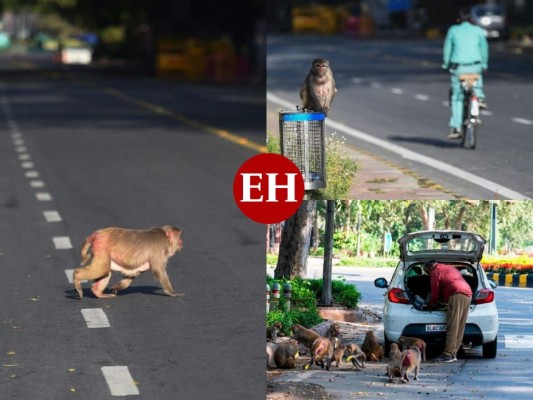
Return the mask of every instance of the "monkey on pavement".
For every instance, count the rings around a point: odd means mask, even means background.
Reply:
[[[363,352],[364,352],[368,361],[382,361],[384,351],[381,345],[379,345],[377,337],[373,331],[367,331],[365,338],[361,347]]]
[[[419,338],[402,336],[398,339],[399,344],[401,345],[402,351],[406,350],[414,346],[418,347],[420,350],[423,362],[424,361],[426,361],[426,345],[425,341]]]
[[[278,368],[291,369],[295,367],[295,360],[298,356],[299,349],[298,342],[294,339],[290,339],[283,342],[278,345],[274,353],[274,362]]]
[[[267,341],[277,342],[276,341],[282,327],[282,323],[278,321],[279,322],[276,322],[272,325],[266,328],[266,331]]]
[[[296,323],[292,325],[293,336],[291,337],[311,350],[311,358],[310,363],[304,366],[305,370],[315,363],[323,368],[324,368],[324,359],[326,362],[326,369],[329,370],[334,354],[334,345],[331,340],[321,336],[315,331],[311,329],[308,329],[299,324]]]
[[[302,101],[303,108],[309,110],[317,112],[321,112],[327,115],[329,113],[333,99],[337,91],[334,78],[331,69],[329,65],[329,61],[323,58],[313,59],[311,68],[300,90],[300,97]]]
[[[387,374],[389,378],[389,383],[393,382],[394,377],[400,377],[401,371],[401,353],[396,343],[392,343],[390,347],[389,358],[389,362],[387,366]]]
[[[297,323],[292,325],[292,338],[296,339],[300,343],[301,343],[308,348],[311,349],[312,346],[316,339],[318,339],[320,336],[315,330],[308,329]]]
[[[351,361],[356,370],[360,370],[361,368],[365,368],[366,355],[358,345],[354,343],[348,343],[345,347],[345,355],[349,355],[346,359],[347,362]]]
[[[146,270],[151,269],[153,274],[159,281],[165,293],[170,296],[178,296],[171,284],[166,271],[167,260],[182,248],[181,230],[172,226],[162,226],[164,227],[141,230],[111,227],[98,230],[91,234],[85,241],[81,251],[82,262],[81,267],[74,270],[73,277],[74,286],[81,300],[83,293],[80,280],[94,280],[91,291],[98,298],[107,298],[114,297],[118,291],[129,287],[134,278]],[[112,270],[121,272],[125,277],[110,288],[112,295],[103,293],[110,279]]]
[[[401,353],[401,382],[406,383],[410,381],[408,374],[414,370],[414,379],[418,381],[418,376],[420,369],[421,361],[421,357],[420,350],[416,345],[406,350]]]

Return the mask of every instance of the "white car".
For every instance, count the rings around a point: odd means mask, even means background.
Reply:
[[[92,54],[93,52],[91,48],[87,46],[83,46],[79,45],[75,46],[69,45],[71,46],[65,46],[61,49],[60,54],[60,59],[63,64],[72,64],[87,65],[92,62]]]
[[[461,273],[472,289],[473,294],[462,344],[470,347],[482,346],[483,358],[495,358],[497,351],[497,337],[499,322],[494,290],[497,283],[488,279],[480,264],[486,240],[476,233],[461,231],[443,230],[441,231],[423,231],[406,234],[398,240],[400,247],[400,261],[395,270],[390,283],[384,278],[379,278],[374,281],[376,287],[387,289],[383,314],[385,345],[387,353],[391,342],[398,341],[400,336],[418,337],[426,341],[428,347],[445,347],[446,313],[445,307],[430,310],[426,307],[430,294],[430,278],[423,270],[424,262],[431,260],[454,265]]]

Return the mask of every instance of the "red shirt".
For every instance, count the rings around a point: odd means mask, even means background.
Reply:
[[[446,303],[447,303],[450,296],[457,293],[463,294],[467,296],[472,296],[472,291],[468,283],[464,279],[461,274],[454,266],[450,265],[437,263],[430,274],[431,286],[431,297],[429,303],[431,305],[437,303],[440,299]]]

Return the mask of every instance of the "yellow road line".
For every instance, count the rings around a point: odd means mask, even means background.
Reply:
[[[252,150],[262,153],[266,153],[266,145],[262,145],[243,137],[229,132],[225,130],[208,125],[173,112],[163,107],[156,104],[134,98],[115,89],[103,87],[101,90],[106,93],[112,96],[149,110],[157,114],[163,115],[173,119],[191,127],[205,131],[226,140]]]

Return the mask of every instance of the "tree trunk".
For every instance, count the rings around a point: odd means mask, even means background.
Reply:
[[[424,203],[421,203],[419,207],[420,214],[422,222],[422,229],[424,230],[428,230],[429,228],[429,218],[428,213],[426,207]]]
[[[456,219],[455,226],[454,228],[457,230],[462,230],[462,228],[464,217],[466,211],[466,207],[464,204],[461,208],[459,213]]]
[[[279,279],[283,278],[292,279],[296,277],[303,277],[306,275],[307,261],[309,250],[313,222],[316,217],[316,201],[311,200],[304,201],[296,213],[286,220],[283,227],[278,262],[274,274],[275,278]]]

